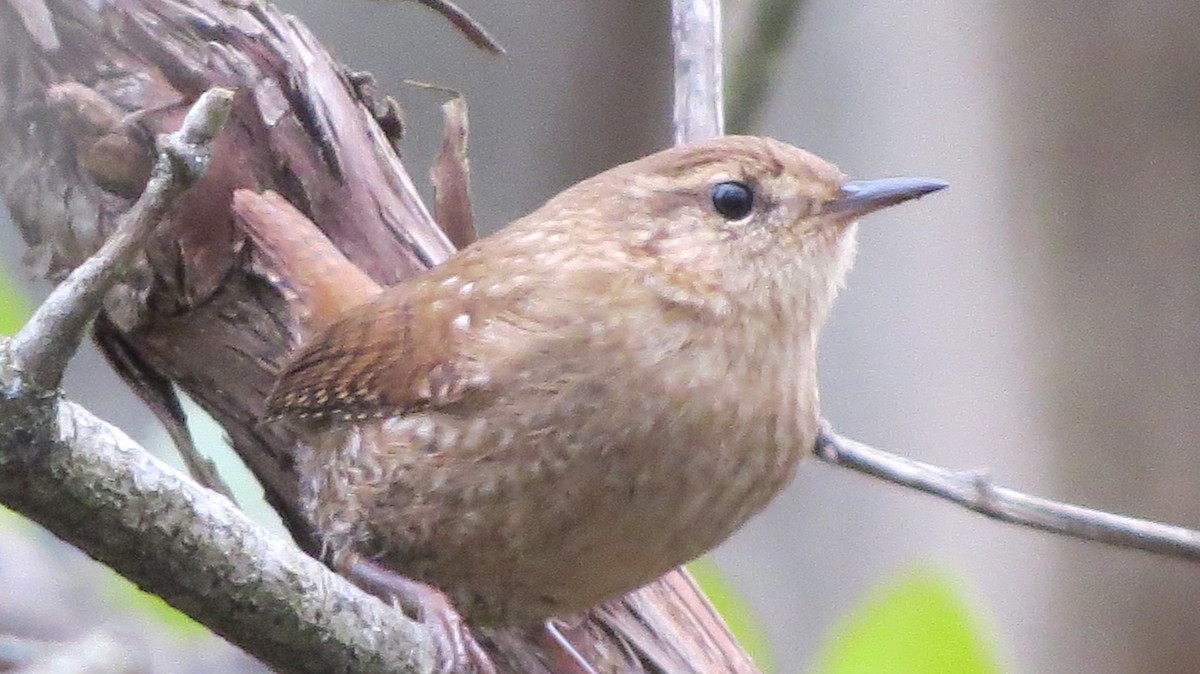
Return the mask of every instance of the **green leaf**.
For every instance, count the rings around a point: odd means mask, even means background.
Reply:
[[[28,317],[30,310],[27,298],[20,292],[4,270],[0,267],[0,335],[12,335],[17,331]]]
[[[4,506],[0,505],[0,532],[7,534],[20,536],[31,535],[38,530],[37,526],[26,518]]]
[[[814,674],[938,674],[949,672],[960,674],[998,674],[1000,670],[990,640],[986,637],[979,620],[964,601],[958,584],[946,574],[929,567],[919,566],[907,570],[891,581],[871,591],[863,602],[841,621],[822,649]]]
[[[773,661],[765,631],[751,608],[741,596],[732,588],[711,559],[706,557],[690,563],[687,567],[705,594],[725,621],[730,630],[743,648],[754,660],[759,669],[765,672],[774,670]]]
[[[208,633],[207,629],[157,596],[140,590],[136,585],[109,569],[105,569],[112,578],[101,589],[101,594],[112,603],[140,616],[145,616],[164,626],[168,632],[178,638],[187,639],[198,637]]]

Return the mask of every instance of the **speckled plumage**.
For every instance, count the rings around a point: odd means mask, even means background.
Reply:
[[[581,182],[493,236],[468,247],[442,265],[348,311],[298,352],[269,401],[269,412],[302,428],[312,448],[302,465],[313,518],[334,556],[352,550],[445,590],[469,620],[479,624],[529,623],[574,613],[642,584],[716,546],[791,479],[797,462],[813,443],[818,415],[815,356],[817,334],[854,255],[853,218],[875,208],[826,211],[842,197],[845,178],[834,166],[787,144],[760,138],[730,137],[667,150]],[[755,192],[755,209],[746,219],[732,222],[717,214],[708,196],[713,183],[742,180]]]

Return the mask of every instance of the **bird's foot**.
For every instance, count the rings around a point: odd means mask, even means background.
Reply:
[[[353,582],[371,594],[396,604],[406,613],[426,626],[437,652],[440,674],[499,674],[487,653],[474,637],[470,628],[463,620],[446,596],[435,588],[400,575],[369,560],[357,559],[348,565],[348,575]]]

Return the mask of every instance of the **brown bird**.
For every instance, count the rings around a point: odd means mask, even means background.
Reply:
[[[348,311],[304,345],[282,375],[268,403],[270,415],[291,421],[311,448],[301,467],[313,520],[335,562],[362,556],[444,590],[472,625],[535,625],[551,617],[574,614],[639,586],[715,547],[762,507],[792,478],[798,461],[813,447],[819,417],[816,360],[817,337],[854,256],[857,217],[941,189],[946,183],[925,179],[850,181],[834,166],[789,144],[757,137],[725,137],[662,151],[580,182],[494,235],[476,242],[439,266],[385,291]]]

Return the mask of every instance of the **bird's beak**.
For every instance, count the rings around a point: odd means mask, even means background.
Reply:
[[[948,187],[948,183],[940,180],[925,178],[887,178],[871,180],[857,180],[844,183],[835,198],[825,204],[821,211],[821,215],[829,215],[841,221],[848,222],[880,209],[907,201],[919,198],[925,195]]]

